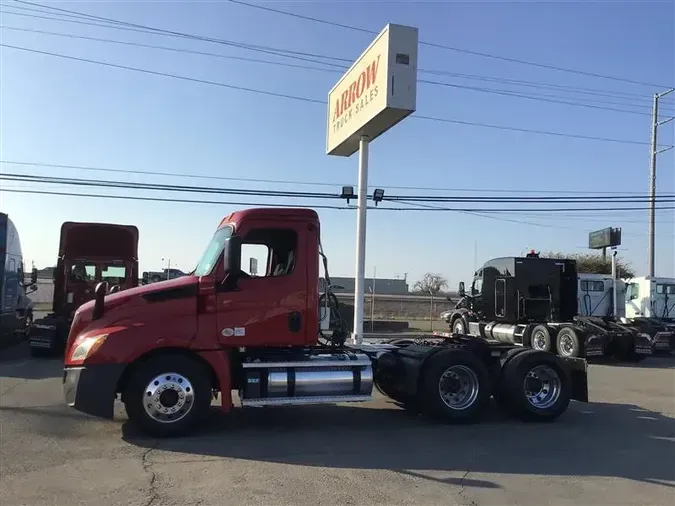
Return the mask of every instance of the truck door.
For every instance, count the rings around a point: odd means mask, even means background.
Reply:
[[[307,238],[302,227],[291,222],[284,224],[284,228],[277,228],[249,226],[247,231],[237,231],[242,234],[241,268],[236,287],[219,289],[217,293],[217,328],[219,342],[225,346],[277,346],[305,344],[308,318],[316,319],[317,315],[308,311],[307,275]]]

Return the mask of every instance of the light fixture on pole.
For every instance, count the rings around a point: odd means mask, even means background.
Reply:
[[[345,199],[346,199],[348,204],[350,203],[350,199],[354,198],[355,197],[354,188],[353,186],[343,186],[340,198]]]
[[[379,188],[374,190],[372,198],[377,207],[378,203],[382,201],[384,197],[384,190]]]

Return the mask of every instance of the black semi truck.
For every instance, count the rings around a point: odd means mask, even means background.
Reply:
[[[576,260],[540,258],[538,254],[531,253],[524,257],[502,257],[489,260],[475,273],[470,292],[466,292],[463,281],[459,287],[460,299],[453,310],[445,312],[442,316],[455,334],[464,334],[556,353],[563,357],[593,357],[612,356],[621,360],[638,360],[652,354],[652,346],[648,337],[629,331],[607,318],[578,315],[578,284]]]

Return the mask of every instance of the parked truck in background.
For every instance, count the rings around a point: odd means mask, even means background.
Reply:
[[[222,220],[193,272],[182,277],[107,295],[105,283],[97,285],[95,299],[77,309],[68,339],[64,365],[64,394],[67,405],[96,416],[112,418],[114,401],[119,394],[131,421],[150,435],[175,435],[196,426],[209,409],[212,399],[220,395],[222,412],[232,409],[234,390],[242,407],[369,401],[374,387],[406,408],[449,422],[472,422],[481,419],[492,396],[510,414],[529,420],[554,420],[566,410],[571,399],[588,401],[587,366],[585,359],[564,359],[547,352],[518,348],[510,344],[464,336],[406,344],[347,344],[343,325],[332,327],[327,313],[340,315],[336,300],[331,294],[326,258],[320,246],[320,226],[318,214],[310,209],[260,208],[236,211]],[[242,267],[242,246],[266,245],[268,254],[264,272],[252,277]],[[319,295],[320,257],[323,262],[327,282],[324,296]]]
[[[183,271],[175,268],[164,268],[162,272],[154,271],[148,271],[142,273],[142,284],[146,284],[153,283],[165,280],[174,279],[186,275]]]
[[[28,340],[32,356],[54,355],[64,352],[67,337],[73,317],[77,308],[84,303],[93,299],[96,285],[103,281],[107,282],[111,292],[123,290],[138,286],[138,230],[136,226],[102,223],[64,222],[61,229],[57,264],[53,272],[54,289],[51,313],[44,317],[33,322]]]
[[[615,322],[622,327],[635,333],[643,334],[651,340],[653,353],[671,353],[675,348],[675,324],[663,319],[652,316],[656,310],[667,308],[668,278],[658,278],[657,283],[647,278],[636,278],[627,282],[620,279],[613,279],[610,274],[579,274],[579,315],[601,317]],[[675,294],[675,280],[671,280],[670,288]],[[646,316],[640,316],[636,313],[648,312]]]
[[[26,283],[26,276],[19,233],[14,224],[6,213],[0,213],[0,345],[12,342],[18,337],[26,335],[30,328],[33,316],[33,304],[27,295],[37,289],[37,269],[33,268],[31,274],[30,281]]]
[[[455,308],[442,314],[454,333],[470,335],[557,354],[564,357],[593,357],[613,355],[621,359],[638,359],[652,354],[651,343],[644,335],[636,334],[605,318],[580,315],[578,309],[578,280],[575,260],[543,258],[533,252],[524,257],[503,257],[489,260],[475,273],[469,294],[465,290],[464,283],[460,284],[460,298]]]

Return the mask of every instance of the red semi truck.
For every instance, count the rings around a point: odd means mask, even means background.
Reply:
[[[234,212],[222,220],[194,270],[186,276],[109,294],[104,282],[97,286],[95,299],[76,310],[67,343],[63,381],[66,404],[95,416],[113,418],[113,405],[119,394],[130,420],[148,434],[163,436],[177,435],[195,427],[219,394],[222,412],[232,410],[234,390],[242,407],[331,403],[372,400],[373,386],[405,408],[450,422],[472,422],[480,419],[492,396],[506,412],[527,420],[546,421],[558,418],[567,408],[571,399],[588,402],[587,367],[585,359],[557,357],[553,354],[470,336],[453,335],[448,338],[386,343],[345,344],[346,336],[328,280],[326,293],[319,295],[320,257],[327,272],[327,262],[320,245],[320,225],[317,213],[309,209],[253,209]],[[251,277],[241,269],[242,245],[267,246],[268,256],[263,275]],[[332,335],[321,322],[335,322]]]
[[[64,222],[61,228],[59,250],[57,262],[53,275],[54,288],[52,306],[52,312],[45,317],[35,321],[31,327],[28,341],[32,355],[37,357],[59,354],[64,351],[70,325],[76,309],[84,303],[94,298],[95,288],[99,282],[106,281],[112,292],[138,286],[138,243],[139,235],[137,227],[130,225],[78,222]]]

